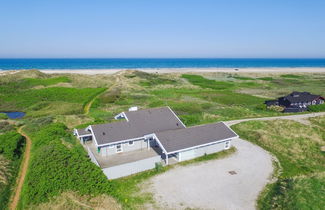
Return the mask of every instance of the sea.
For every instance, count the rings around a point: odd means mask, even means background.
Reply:
[[[43,59],[0,59],[0,70],[38,69],[43,70],[50,69],[54,69],[58,70],[63,69],[73,69],[77,70],[84,69],[150,69],[173,68],[258,68],[267,67],[282,68],[287,67],[291,68],[308,67],[325,67],[325,59],[276,59],[260,58],[256,59],[252,58],[196,58],[95,58],[76,58],[72,59],[64,58],[47,59],[41,58]]]

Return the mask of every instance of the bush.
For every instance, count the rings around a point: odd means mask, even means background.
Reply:
[[[13,125],[6,121],[2,121],[1,123],[0,121],[0,133],[2,133],[14,130],[15,129]]]
[[[275,105],[272,105],[268,107],[268,109],[273,111],[280,112],[281,112],[285,109],[283,107]]]
[[[308,106],[308,110],[314,112],[321,112],[325,111],[325,103],[323,104],[321,104]]]
[[[17,159],[21,155],[24,142],[24,137],[15,131],[11,131],[4,134],[0,135],[0,154],[2,154],[7,158],[11,160]]]
[[[267,110],[267,108],[266,104],[260,104],[256,106],[256,109],[259,110]]]
[[[3,119],[8,119],[8,116],[4,113],[0,113],[0,120]]]
[[[37,132],[30,134],[33,142],[31,163],[30,168],[33,170],[29,170],[23,190],[23,208],[31,204],[36,204],[47,201],[51,198],[65,191],[74,191],[78,192],[82,195],[96,195],[109,192],[110,188],[110,182],[108,182],[106,176],[102,173],[101,169],[90,161],[81,145],[77,144],[71,148],[69,148],[62,144],[62,140],[69,142],[74,141],[72,134],[67,129],[65,125],[61,123],[55,123],[41,127]]]
[[[18,132],[12,131],[4,134],[0,136],[0,164],[1,162],[0,169],[0,210],[7,209],[7,204],[8,204],[11,192],[15,183],[16,176],[18,175],[21,158],[24,143],[24,139]]]

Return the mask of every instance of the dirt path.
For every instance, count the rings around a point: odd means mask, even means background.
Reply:
[[[18,131],[21,135],[25,137],[26,141],[26,146],[22,163],[21,162],[20,171],[18,177],[16,181],[16,188],[11,198],[11,202],[9,205],[9,209],[12,210],[16,209],[19,201],[22,188],[26,175],[29,163],[30,157],[31,144],[31,140],[23,131],[23,127],[25,126],[23,126],[19,128]]]
[[[306,120],[307,118],[321,116],[325,115],[325,112],[319,112],[317,113],[303,114],[283,116],[268,117],[256,118],[241,119],[239,120],[225,121],[226,124],[230,126],[236,124],[243,122],[254,120],[269,120],[282,119],[293,120],[304,124],[308,124],[309,122],[310,121]]]

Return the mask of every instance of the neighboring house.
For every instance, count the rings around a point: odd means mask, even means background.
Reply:
[[[191,127],[187,128],[177,116],[169,107],[155,108],[142,110],[138,110],[133,107],[133,111],[123,112],[115,116],[115,119],[122,119],[116,122],[105,124],[91,125],[84,129],[75,129],[74,133],[81,141],[87,150],[90,158],[97,165],[101,167],[106,176],[110,179],[118,178],[153,168],[158,164],[167,165],[213,153],[230,148],[231,140],[239,136],[222,122]]]
[[[309,105],[313,105],[322,104],[324,103],[324,97],[323,97],[319,95],[314,95],[308,92],[297,92],[295,91],[290,94],[286,96],[278,98],[277,100],[273,100],[265,101],[265,104],[268,106],[277,105],[275,106],[280,106],[284,107],[284,112],[299,112],[306,111]]]

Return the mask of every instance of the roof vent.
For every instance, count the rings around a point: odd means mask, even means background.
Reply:
[[[101,134],[105,135],[107,133],[104,132]]]
[[[132,111],[137,111],[138,109],[138,107],[134,106],[135,107],[130,107],[129,109],[130,113]]]

